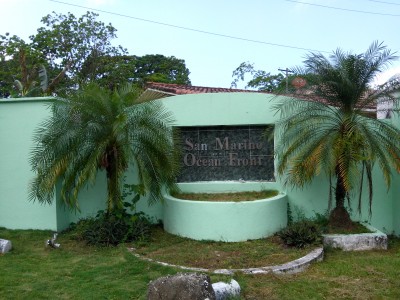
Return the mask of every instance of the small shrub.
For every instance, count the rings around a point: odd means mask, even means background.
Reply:
[[[307,218],[304,209],[302,207],[295,205],[292,204],[292,210],[293,222],[298,222],[303,220],[307,220]]]
[[[319,226],[315,223],[311,221],[307,220],[303,220],[301,221],[295,222],[288,226],[277,234],[287,246],[292,247],[303,248],[309,245],[315,244],[321,242],[321,230]]]
[[[114,214],[107,214],[103,212],[99,212],[97,216],[95,217],[83,219],[69,228],[73,235],[76,239],[84,241],[89,245],[104,246],[115,246],[121,243],[130,242],[140,240],[144,240],[148,238],[150,234],[151,222],[142,214],[137,214],[121,217]]]
[[[71,223],[69,227],[63,232],[67,233],[71,233],[69,234],[74,238],[78,240],[84,240],[83,236],[85,231],[90,228],[94,224],[95,220],[95,218],[84,218],[86,219],[81,219],[76,223]]]
[[[293,217],[292,210],[290,206],[290,204],[291,203],[287,202],[287,224],[290,225],[293,223]]]
[[[72,224],[71,229],[72,233],[77,239],[85,241],[88,245],[105,246],[115,246],[121,243],[147,239],[150,235],[150,231],[151,223],[146,215],[142,212],[136,212],[136,203],[139,201],[141,193],[137,191],[140,187],[135,185],[125,185],[125,188],[129,188],[135,195],[129,202],[124,202],[122,206],[113,210],[112,212],[99,211],[95,218],[88,218],[80,220],[77,224]]]
[[[320,228],[322,232],[326,232],[328,230],[329,222],[329,212],[327,212],[323,214],[319,213],[315,213],[315,217],[313,218],[312,219],[313,222],[317,224]]]
[[[129,216],[121,216],[114,214],[108,214],[101,212],[94,218],[81,220],[76,226],[75,232],[77,233],[77,237],[91,245],[102,246],[115,246],[121,243],[147,239],[150,234],[150,227],[151,225],[147,218],[142,214],[137,213]]]

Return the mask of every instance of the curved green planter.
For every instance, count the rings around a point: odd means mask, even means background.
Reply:
[[[197,240],[207,240],[233,242],[244,241],[254,239],[258,239],[272,235],[287,225],[287,199],[286,194],[280,194],[271,198],[251,201],[235,202],[217,202],[184,200],[175,198],[169,195],[165,195],[165,201],[163,209],[163,215],[164,230],[172,234],[190,238]],[[265,188],[265,184],[255,183],[239,183],[235,184],[229,183],[225,191],[259,190]],[[215,184],[213,190],[213,184],[207,183],[202,184],[195,184],[195,192],[221,192],[223,184]],[[183,186],[182,190],[189,191]],[[258,186],[258,190],[253,188]]]

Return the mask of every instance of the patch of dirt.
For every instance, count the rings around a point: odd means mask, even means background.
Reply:
[[[352,231],[355,227],[354,223],[351,219],[349,214],[345,208],[343,207],[335,207],[332,211],[329,217],[329,225],[331,228],[335,228],[347,231]]]

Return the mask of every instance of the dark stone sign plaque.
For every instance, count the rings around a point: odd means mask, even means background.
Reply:
[[[265,136],[266,129],[270,126],[214,126],[210,127],[179,127],[182,146],[182,155],[181,159],[182,169],[180,175],[177,182],[210,181],[241,180],[274,181],[274,172],[273,141],[269,141]]]

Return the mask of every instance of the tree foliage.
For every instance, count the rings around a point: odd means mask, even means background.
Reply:
[[[122,178],[129,166],[136,166],[140,183],[144,186],[144,191],[150,194],[150,201],[162,200],[161,187],[169,188],[173,187],[178,168],[177,157],[171,126],[171,114],[165,110],[160,102],[154,101],[139,103],[139,91],[130,85],[121,87],[113,92],[94,84],[90,84],[67,100],[59,100],[54,103],[52,116],[37,129],[34,139],[36,145],[32,152],[30,162],[36,175],[30,186],[30,198],[42,202],[52,203],[56,184],[61,180],[61,198],[70,207],[78,207],[78,193],[87,183],[94,182],[99,170],[105,170],[107,179],[107,188],[108,192],[107,201],[108,213],[122,206],[121,193]]]
[[[7,33],[4,35],[0,35],[0,88],[1,97],[16,96],[34,96],[40,94],[43,90],[41,84],[41,75],[43,75],[43,70],[45,62],[40,56],[40,53],[31,48],[30,45],[15,35],[11,36]]]
[[[190,84],[189,71],[182,59],[160,55],[146,55],[141,57],[128,54],[122,46],[113,46],[112,42],[116,37],[117,30],[110,24],[106,24],[97,20],[98,15],[92,12],[88,12],[79,18],[70,13],[65,15],[52,12],[41,19],[44,26],[38,28],[36,35],[30,36],[30,42],[26,42],[17,36],[0,35],[0,96],[5,97],[11,96],[66,95],[80,86],[94,81],[101,85],[112,90],[127,82],[142,84],[149,81],[171,82],[185,84]]]
[[[386,184],[390,187],[392,170],[400,171],[400,134],[398,129],[388,123],[366,114],[366,110],[374,106],[379,99],[389,99],[396,101],[392,93],[394,85],[389,83],[373,88],[372,83],[376,76],[396,58],[386,47],[375,41],[364,54],[354,54],[337,49],[329,58],[317,53],[308,54],[303,66],[296,69],[297,76],[307,75],[308,83],[296,94],[308,100],[286,98],[276,106],[282,118],[276,125],[278,140],[276,151],[278,161],[277,168],[278,174],[284,177],[287,184],[300,187],[311,182],[313,178],[321,173],[336,180],[335,191],[336,208],[331,212],[331,223],[338,226],[348,225],[350,220],[344,206],[346,198],[350,198],[353,190],[359,186],[359,209],[361,209],[361,200],[363,181],[367,182],[370,205],[370,209],[373,193],[372,170],[375,163],[379,167]]]
[[[134,70],[134,77],[138,81],[142,83],[150,81],[181,84],[190,85],[191,83],[189,77],[190,72],[189,71],[185,64],[185,61],[177,58],[173,56],[168,57],[158,54],[156,55],[145,55],[141,57],[136,57],[135,65]]]
[[[234,70],[232,76],[234,79],[231,84],[231,88],[237,88],[237,84],[241,81],[245,81],[247,75],[251,75],[252,79],[247,82],[245,88],[251,88],[256,89],[260,91],[275,92],[281,90],[284,85],[285,78],[282,74],[272,75],[268,72],[261,70],[254,70],[254,64],[247,62],[242,62],[239,67]]]
[[[120,47],[111,46],[111,40],[116,37],[116,30],[111,24],[107,25],[96,20],[97,14],[89,12],[79,18],[70,13],[66,15],[53,13],[42,18],[42,22],[45,26],[38,29],[36,35],[30,36],[30,43],[26,42],[16,36],[0,36],[0,56],[3,69],[0,73],[4,97],[10,94],[14,96],[22,96],[42,94],[49,95],[64,88],[76,87],[76,74],[80,72],[84,62],[92,52],[97,51],[111,55],[122,54],[125,50]]]
[[[70,78],[75,78],[81,71],[83,65],[88,58],[97,54],[112,56],[124,54],[127,51],[120,46],[116,47],[112,46],[111,41],[116,38],[116,29],[110,24],[107,25],[102,22],[97,20],[98,15],[92,12],[88,12],[84,15],[78,18],[69,12],[67,15],[59,14],[54,12],[42,18],[42,22],[45,26],[38,29],[36,34],[30,37],[32,41],[32,48],[42,53],[44,59],[49,62],[49,65],[54,69],[62,70],[60,76],[67,74]]]
[[[86,82],[95,81],[101,85],[112,89],[119,86],[121,82],[127,81],[143,86],[146,82],[151,81],[182,84],[190,85],[189,70],[186,66],[184,60],[173,57],[175,56],[168,57],[161,55],[149,55],[139,56],[129,55],[111,56],[92,53],[85,62],[79,76],[81,82]]]

